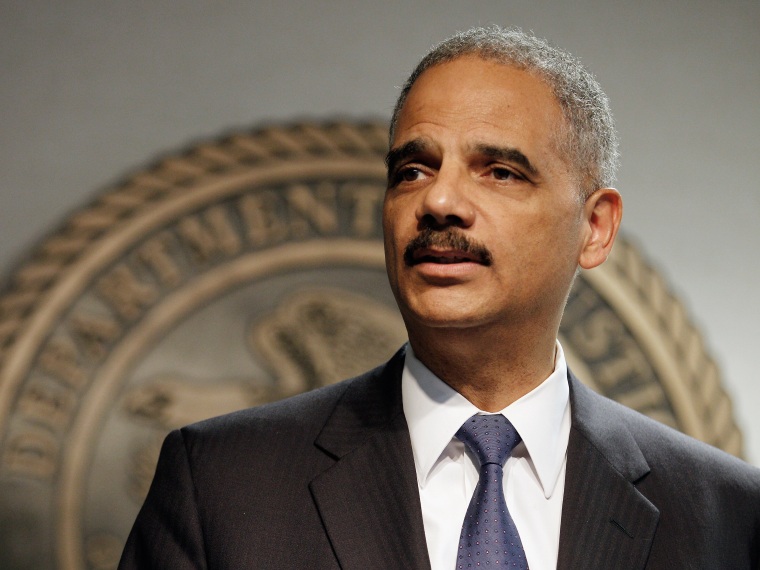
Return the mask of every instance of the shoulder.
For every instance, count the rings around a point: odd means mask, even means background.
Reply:
[[[205,445],[211,443],[215,446],[230,447],[254,444],[258,447],[311,444],[326,424],[337,416],[341,417],[347,414],[360,417],[388,407],[387,401],[394,398],[393,392],[396,388],[392,378],[400,377],[400,370],[403,365],[404,352],[400,350],[389,362],[354,378],[277,401],[212,418],[181,428],[178,433],[188,446]]]
[[[187,437],[214,437],[239,431],[252,432],[264,429],[270,434],[286,430],[308,430],[309,426],[322,424],[352,384],[358,381],[362,377],[357,377],[311,391],[273,402],[260,405],[204,420],[181,428],[182,433]]]
[[[708,487],[711,494],[719,493],[722,489],[734,494],[738,493],[753,497],[760,508],[760,470],[736,457],[703,442],[697,440],[592,391],[573,380],[571,384],[573,403],[579,410],[574,412],[574,422],[583,434],[608,457],[614,457],[626,448],[617,444],[620,440],[631,437],[650,470],[642,484],[646,486],[656,483],[667,486],[688,486],[693,491]],[[622,462],[625,458],[617,458]]]
[[[325,451],[319,443],[326,433],[342,439],[361,436],[363,426],[372,421],[373,414],[388,413],[389,406],[383,406],[382,399],[396,385],[393,381],[398,355],[387,364],[354,378],[279,401],[198,422],[174,431],[167,436],[160,455],[156,478],[171,481],[161,488],[173,487],[177,472],[184,475],[210,509],[214,505],[231,505],[238,501],[238,489],[247,489],[248,499],[263,509],[273,491],[303,494],[314,477],[334,464],[335,457]]]

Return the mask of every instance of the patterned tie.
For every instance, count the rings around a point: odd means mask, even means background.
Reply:
[[[480,463],[480,477],[467,511],[461,531],[456,569],[475,568],[487,566],[527,570],[528,565],[518,531],[507,508],[503,488],[503,466],[513,449],[522,439],[508,420],[502,415],[476,415],[465,422],[456,435],[478,458]]]

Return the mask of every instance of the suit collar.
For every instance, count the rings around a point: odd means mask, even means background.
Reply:
[[[430,568],[410,440],[403,412],[401,397],[401,373],[405,357],[402,349],[385,365],[351,382],[314,444],[336,460],[334,465],[313,480],[310,489],[339,563],[344,570],[374,568]]]
[[[650,469],[638,444],[624,423],[618,405],[594,393],[569,373],[572,424],[569,445],[560,537],[558,568],[567,569],[623,568],[640,569],[645,567],[659,518],[659,510],[634,486],[649,473]]]
[[[401,374],[406,353],[402,347],[386,364],[356,378],[348,381],[346,390],[314,442],[316,446],[336,459],[340,459],[366,444],[367,440],[382,435],[385,429],[398,421],[398,416],[403,416],[403,409],[401,397]]]
[[[615,410],[619,405],[597,394],[581,383],[573,373],[569,371],[570,397],[572,410],[572,429],[598,451],[624,479],[634,484],[647,475],[651,470],[638,444],[622,421],[619,413]]]

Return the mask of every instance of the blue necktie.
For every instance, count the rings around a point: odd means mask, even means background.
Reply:
[[[456,569],[478,568],[485,567],[527,570],[528,565],[518,531],[507,508],[503,488],[503,466],[513,449],[522,439],[508,420],[502,415],[476,415],[465,422],[456,435],[478,458],[480,463],[480,477],[467,511],[461,531]]]

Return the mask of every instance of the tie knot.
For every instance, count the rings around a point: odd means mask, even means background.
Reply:
[[[503,466],[513,449],[521,440],[519,433],[502,414],[486,415],[476,414],[466,421],[455,435],[478,457],[481,466],[491,463]]]

